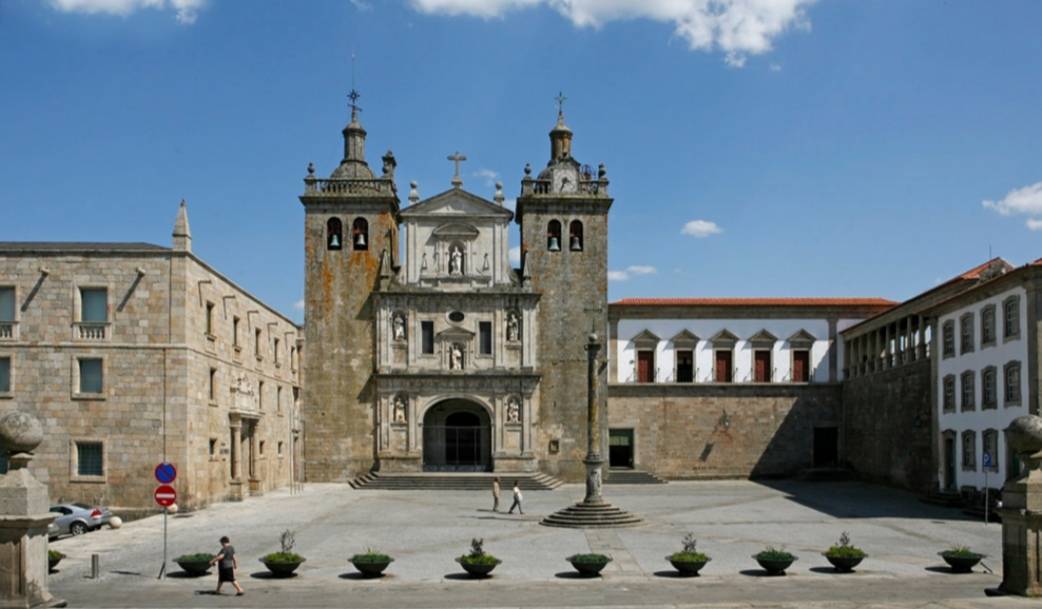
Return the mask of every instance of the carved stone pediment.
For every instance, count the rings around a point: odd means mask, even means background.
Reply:
[[[513,212],[495,203],[461,189],[450,189],[406,208],[401,213],[401,218],[411,218],[437,216],[458,216],[497,217],[508,221],[513,218]]]
[[[436,334],[436,339],[440,341],[467,341],[471,339],[475,336],[475,333],[460,327],[450,327]]]
[[[792,335],[787,339],[791,347],[809,348],[817,339],[805,329],[801,329]]]
[[[460,223],[448,223],[437,227],[432,231],[432,235],[439,240],[454,240],[458,239],[465,240],[472,240],[478,237],[480,233],[478,229],[470,224]]]

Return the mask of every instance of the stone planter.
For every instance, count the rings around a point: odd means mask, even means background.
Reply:
[[[856,566],[860,564],[865,557],[851,557],[831,556],[826,553],[824,555],[837,572],[844,573],[849,573],[853,571]]]
[[[501,561],[497,559],[491,563],[472,563],[464,561],[457,557],[456,560],[471,577],[476,578],[482,578],[489,577],[493,569],[501,563]]]
[[[954,573],[968,573],[972,572],[973,567],[976,566],[985,555],[981,554],[966,555],[960,554],[952,554],[948,552],[940,552],[939,554],[949,566]]]
[[[56,556],[48,555],[48,563],[49,567],[48,568],[49,572],[54,570],[64,557],[64,555],[60,555]]]
[[[394,559],[388,559],[390,560],[377,562],[359,561],[351,561],[352,565],[361,573],[364,578],[374,578],[382,576],[384,572],[392,561]]]
[[[261,558],[260,560],[268,569],[274,577],[279,578],[291,577],[295,571],[304,561],[303,557],[300,561],[271,561]]]
[[[594,562],[590,561],[583,561],[575,560],[575,557],[568,557],[567,559],[573,567],[581,576],[588,577],[594,577],[599,576],[601,571],[610,563],[612,559],[606,556],[606,560]]]
[[[689,561],[673,560],[672,555],[666,557],[666,559],[682,577],[691,577],[698,576],[701,569],[707,564],[710,559],[703,561]]]
[[[797,558],[797,557],[772,559],[760,558],[755,555],[753,557],[762,568],[766,571],[768,575],[777,576],[785,575],[785,572]]]
[[[209,561],[197,560],[177,560],[177,564],[188,576],[195,577],[206,575],[209,571],[211,567]]]

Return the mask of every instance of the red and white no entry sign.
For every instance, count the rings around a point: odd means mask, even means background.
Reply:
[[[154,492],[154,498],[157,504],[164,507],[168,507],[176,502],[177,495],[175,490],[172,486],[166,485],[159,485]]]

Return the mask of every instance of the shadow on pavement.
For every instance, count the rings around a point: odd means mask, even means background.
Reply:
[[[182,579],[196,579],[205,577],[212,574],[209,571],[205,573],[201,574],[191,574],[187,572],[183,571],[175,571],[166,574],[165,577],[169,578]]]
[[[751,577],[769,577],[767,578],[784,577],[790,574],[787,573],[773,574],[768,573],[766,570],[760,569],[748,569],[739,571],[740,574]]]
[[[664,570],[653,572],[656,577],[679,579],[688,579],[695,578],[699,577],[699,574],[683,574],[675,570]]]
[[[250,578],[261,579],[269,579],[273,580],[286,579],[292,579],[297,577],[299,575],[297,573],[293,573],[286,576],[274,576],[271,572],[267,571],[259,571],[250,574]]]
[[[375,581],[383,579],[389,579],[393,577],[391,574],[385,573],[376,576],[368,577],[359,572],[351,572],[343,573],[338,576],[340,579],[364,581]]]
[[[561,579],[590,580],[602,579],[602,575],[584,575],[574,571],[565,571],[561,572],[555,573],[555,577]]]
[[[963,513],[961,509],[924,503],[913,493],[892,487],[852,481],[811,481],[788,479],[756,479],[755,483],[784,493],[787,499],[809,508],[837,518],[874,518],[885,517],[919,519],[972,521],[976,519]]]
[[[443,579],[457,581],[478,581],[492,579],[494,576],[490,574],[486,576],[472,576],[465,572],[458,572],[445,575]]]

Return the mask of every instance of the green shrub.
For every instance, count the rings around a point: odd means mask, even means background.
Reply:
[[[48,552],[48,556],[49,560],[58,560],[62,559],[66,557],[66,555],[57,550],[49,549]]]
[[[830,547],[825,554],[830,557],[837,558],[865,558],[866,554],[863,550],[851,544],[850,538],[848,532],[843,532],[840,537],[837,544]]]
[[[942,553],[943,555],[961,558],[981,558],[983,555],[972,551],[968,546],[954,546]]]
[[[771,561],[794,560],[795,556],[783,549],[780,549],[769,546],[754,556],[755,559],[760,560]]]
[[[290,552],[283,552],[274,552],[264,556],[261,560],[266,563],[290,564],[303,562],[305,559],[296,553]]]
[[[188,554],[180,556],[174,559],[175,562],[210,562],[215,556],[209,553],[196,553],[194,554]]]
[[[576,554],[567,558],[567,560],[574,563],[587,564],[606,564],[612,560],[612,557],[597,553],[588,553],[584,554]]]
[[[367,549],[366,553],[356,554],[351,557],[350,562],[354,563],[375,564],[390,563],[393,559],[388,555],[374,551],[371,549]]]
[[[475,565],[493,565],[501,562],[497,558],[490,554],[485,553],[483,549],[483,539],[479,538],[473,538],[471,544],[471,549],[469,553],[458,558],[459,563]]]
[[[709,561],[709,556],[697,550],[697,542],[692,533],[687,533],[683,540],[683,550],[678,552],[673,553],[670,557],[670,561],[689,563],[700,563]]]

